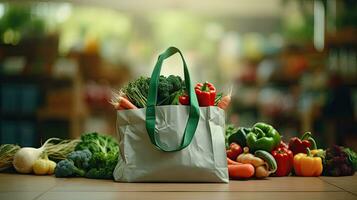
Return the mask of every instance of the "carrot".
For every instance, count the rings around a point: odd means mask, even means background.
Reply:
[[[120,96],[118,100],[118,102],[120,106],[121,107],[125,109],[137,109],[137,107],[128,100],[125,98],[121,96]]]
[[[231,159],[227,157],[227,164],[230,165],[234,165],[241,164],[241,163],[234,161]]]
[[[231,101],[231,97],[233,88],[231,87],[229,92],[228,95],[227,95],[223,97],[222,98],[218,103],[217,106],[222,109],[225,110],[227,109]]]
[[[254,166],[250,164],[246,164],[238,163],[240,164],[228,165],[228,169],[229,177],[232,179],[244,179],[249,178],[253,176],[254,176],[255,172]]]
[[[119,103],[112,100],[108,102],[112,105],[113,105],[113,107],[117,110],[124,110],[124,108],[119,105]]]
[[[112,98],[110,102],[109,103],[113,105],[116,110],[134,109],[138,108],[133,104],[121,93],[119,93],[119,94],[114,91],[112,91]]]
[[[218,107],[224,110],[226,110],[231,101],[231,96],[225,95],[227,96],[222,97],[222,98],[217,105]]]

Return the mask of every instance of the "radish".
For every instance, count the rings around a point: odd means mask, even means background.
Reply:
[[[13,163],[13,165],[17,172],[22,173],[31,173],[33,169],[33,164],[34,164],[36,160],[38,160],[45,149],[46,144],[53,140],[60,140],[57,138],[50,138],[39,148],[26,147],[22,148],[18,151],[16,153],[14,156]]]

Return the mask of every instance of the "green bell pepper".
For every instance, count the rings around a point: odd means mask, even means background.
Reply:
[[[257,150],[264,150],[270,152],[276,147],[280,144],[281,138],[280,134],[272,126],[265,123],[259,122],[254,125],[252,129],[247,135],[246,139],[247,145],[250,149],[253,152]]]
[[[251,130],[251,128],[240,127],[235,133],[231,134],[228,138],[228,143],[230,144],[234,142],[238,144],[243,148],[244,147],[246,147],[246,139],[247,135]]]

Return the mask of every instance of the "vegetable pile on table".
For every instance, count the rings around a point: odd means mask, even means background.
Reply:
[[[110,136],[94,132],[92,133],[83,134],[79,140],[61,140],[57,138],[49,138],[40,148],[24,147],[22,148],[16,145],[6,144],[0,146],[0,171],[5,171],[14,168],[16,172],[25,174],[48,175],[55,174],[56,177],[71,177],[78,176],[96,179],[113,179],[113,172],[119,157],[119,147],[115,139]]]
[[[339,146],[334,146],[325,150],[319,149],[311,133],[307,132],[301,137],[292,137],[286,145],[281,139],[281,135],[273,126],[259,121],[251,127],[241,127],[237,128],[231,125],[226,126],[226,148],[228,172],[231,179],[247,179],[251,178],[262,179],[272,176],[287,176],[291,175],[302,176],[344,176],[353,175],[357,169],[357,154],[350,149]],[[81,135],[81,139],[69,140],[63,140],[56,138],[49,138],[40,148],[22,147],[12,144],[5,144],[0,146],[0,171],[8,171],[12,169],[19,173],[42,175],[50,175],[55,174],[56,177],[83,177],[97,179],[113,179],[113,171],[120,157],[118,144],[115,139],[110,136],[94,132]],[[140,109],[146,107],[150,81],[150,77],[141,77],[130,82],[117,92],[113,92],[113,96],[110,102],[116,110]],[[157,99],[157,105],[189,105],[190,101],[182,77],[171,75],[167,77],[160,75]],[[196,83],[194,89],[200,107],[216,106],[224,110],[228,108],[231,100],[232,88],[226,94],[218,93],[212,82]]]
[[[63,177],[80,176],[89,178],[100,179],[112,179],[114,169],[118,161],[119,155],[119,148],[117,143],[112,137],[95,133],[89,133],[81,136],[81,141],[77,145],[74,151],[69,154],[67,158],[59,162],[55,170],[56,177]]]
[[[39,148],[25,147],[21,148],[13,154],[12,165],[18,173],[22,173],[27,174],[34,172],[34,173],[39,175],[48,174],[53,174],[54,169],[56,165],[53,161],[49,160],[50,157],[53,160],[63,159],[68,154],[73,151],[79,140],[61,140],[57,138],[50,138]],[[8,164],[9,168],[11,166],[9,162]],[[56,141],[59,143],[52,143]]]
[[[231,125],[226,126],[226,146],[227,160],[229,175],[231,179],[245,179],[254,178],[261,179],[270,176],[276,176],[276,177],[293,175],[300,176],[318,176],[322,175],[329,176],[346,176],[353,175],[357,169],[357,154],[350,149],[335,145],[325,150],[321,149],[317,149],[317,145],[311,133],[307,132],[300,138],[295,137],[291,138],[288,145],[281,140],[281,136],[277,130],[272,126],[265,123],[259,122],[249,128],[243,127],[237,128]]]

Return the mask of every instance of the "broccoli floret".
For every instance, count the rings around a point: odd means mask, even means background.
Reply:
[[[172,89],[171,89],[170,93],[173,93],[179,90],[182,90],[183,85],[184,85],[183,81],[180,76],[170,75],[169,77],[168,75],[167,81],[172,85]]]
[[[161,104],[159,105],[164,105],[167,103],[163,102],[163,101],[167,99],[170,95],[170,92],[172,89],[173,88],[169,81],[163,76],[161,75],[159,78],[158,92],[157,101]]]
[[[89,178],[113,179],[113,172],[118,162],[118,158],[119,156],[120,155],[111,153],[105,154],[100,152],[98,153],[93,154],[92,158],[90,161],[90,165],[91,167],[86,174],[86,177]]]
[[[166,78],[165,76],[161,75],[158,80],[158,84],[157,105],[171,105],[176,96],[179,96],[179,94],[185,87],[183,80],[178,76],[171,75]],[[145,77],[139,77],[139,78],[131,82],[124,86],[122,90],[130,101],[136,106],[140,108],[146,107],[147,99],[149,88],[151,78]]]
[[[55,176],[58,177],[62,177],[79,176],[83,176],[85,175],[85,171],[76,167],[73,162],[74,161],[66,159],[61,161],[56,165],[55,172]]]
[[[141,92],[141,94],[145,97],[149,96],[148,95],[149,86],[150,82],[150,78],[140,77],[137,81],[137,87]]]
[[[89,150],[91,153],[91,157],[88,164],[90,166],[86,170],[87,172],[85,176],[89,178],[101,178],[105,179],[109,178],[112,179],[112,174],[116,165],[118,161],[119,153],[119,147],[116,141],[111,136],[101,135],[97,133],[89,133],[81,136],[81,142],[76,146],[76,150]]]
[[[169,77],[160,76],[159,81],[158,94],[157,99],[158,105],[166,105],[175,104],[175,98],[178,99],[178,97],[182,92],[184,88],[184,84],[182,80],[179,76],[170,75]]]
[[[72,160],[77,167],[83,169],[87,169],[89,166],[89,162],[92,156],[92,153],[87,149],[83,150],[81,150],[72,152],[68,155],[68,159]]]
[[[115,170],[109,167],[105,167],[103,168],[93,168],[88,171],[85,175],[87,178],[96,179],[113,179],[113,171]]]

